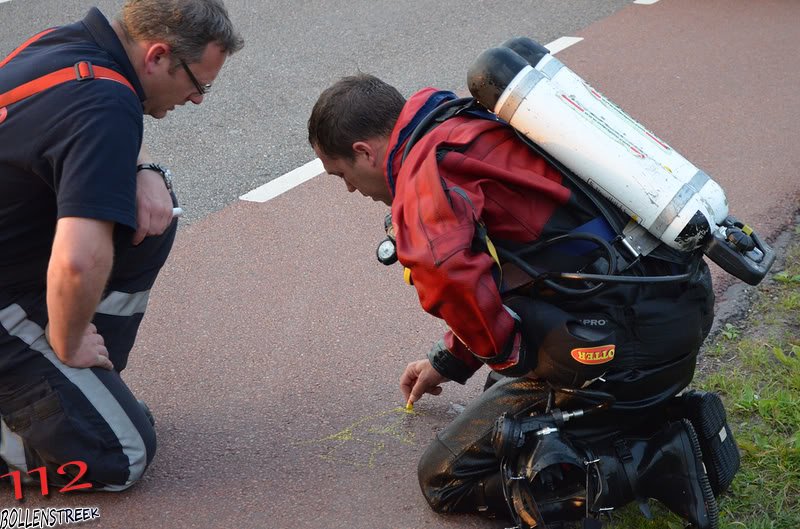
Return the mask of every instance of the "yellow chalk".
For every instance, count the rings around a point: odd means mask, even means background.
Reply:
[[[413,402],[409,400],[409,401],[406,402],[405,406],[399,406],[394,410],[401,413],[410,414],[412,415],[415,414],[414,408],[413,406]]]

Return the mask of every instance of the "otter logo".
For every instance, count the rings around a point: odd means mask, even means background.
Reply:
[[[606,363],[612,361],[615,355],[615,344],[610,344],[597,347],[587,348],[576,348],[571,351],[571,355],[573,359],[582,364],[589,365],[594,365]]]

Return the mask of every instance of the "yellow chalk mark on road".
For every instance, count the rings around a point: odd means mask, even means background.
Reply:
[[[422,415],[402,407],[397,407],[392,409],[361,418],[338,432],[323,437],[302,442],[297,444],[317,447],[325,451],[317,455],[322,459],[334,463],[343,463],[361,468],[374,468],[379,456],[385,452],[393,445],[415,445],[415,433],[408,430],[407,419],[410,415]]]

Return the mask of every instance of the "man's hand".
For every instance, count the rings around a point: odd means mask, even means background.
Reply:
[[[441,394],[442,390],[441,384],[450,380],[441,375],[431,364],[428,359],[416,361],[408,364],[400,378],[400,387],[406,401],[412,404],[417,401],[426,393],[437,395]]]
[[[173,219],[173,205],[170,193],[166,186],[162,177],[158,172],[150,170],[142,170],[137,173],[137,191],[136,195],[137,209],[137,229],[133,237],[132,245],[139,245],[147,236],[160,235],[169,227]]]
[[[63,357],[57,353],[56,354],[65,365],[75,368],[81,368],[100,367],[109,370],[113,370],[113,365],[108,356],[108,352],[105,346],[103,337],[98,333],[94,324],[89,323],[81,338],[78,348],[69,356]],[[49,343],[49,324],[45,329],[45,336]]]

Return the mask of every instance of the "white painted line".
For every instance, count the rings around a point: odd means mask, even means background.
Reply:
[[[12,1],[10,0],[0,0],[0,4],[1,3]]]
[[[564,49],[577,43],[583,40],[583,38],[577,37],[561,37],[544,46],[553,54],[553,55]]]
[[[645,5],[651,5],[656,3],[660,0],[636,0],[632,3],[636,4]]]
[[[320,174],[324,173],[323,165],[320,159],[316,158],[315,159],[298,168],[259,187],[241,196],[240,199],[255,202],[266,202]]]

